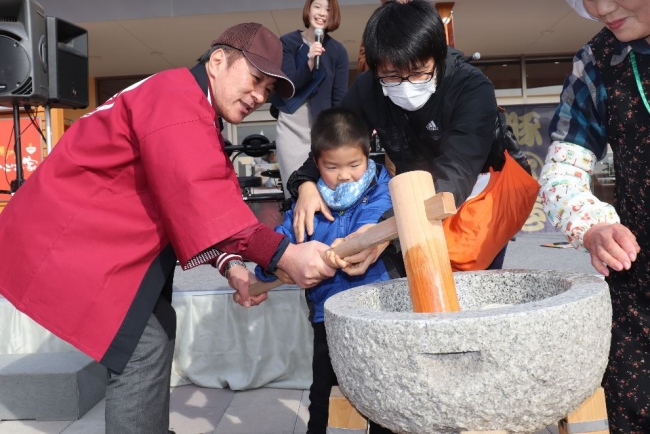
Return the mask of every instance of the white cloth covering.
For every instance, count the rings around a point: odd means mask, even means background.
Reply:
[[[243,390],[265,386],[278,388],[307,389],[311,385],[312,330],[307,318],[308,314],[303,291],[294,286],[284,285],[272,291],[268,300],[261,305],[246,310],[232,301],[232,291],[216,270],[208,265],[182,272],[178,266],[174,281],[173,305],[177,313],[177,335],[172,371],[172,387],[193,383],[203,387],[224,388]],[[16,354],[77,351],[74,347],[53,335],[16,309],[5,299],[0,296],[0,354]]]
[[[282,182],[286,185],[291,174],[296,170],[301,167],[309,155],[311,148],[310,130],[313,122],[310,103],[308,99],[292,114],[280,112],[276,126],[276,150],[281,178]],[[285,188],[285,197],[290,198],[289,192]]]

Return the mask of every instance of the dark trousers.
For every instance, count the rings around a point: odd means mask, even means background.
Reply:
[[[329,400],[332,387],[339,384],[332,366],[328,345],[325,325],[322,321],[321,323],[312,323],[314,333],[313,346],[313,356],[312,367],[313,379],[309,397],[310,401],[309,410],[310,417],[307,426],[307,434],[326,434],[328,424],[329,412]],[[369,420],[370,434],[387,434],[393,432]]]
[[[326,336],[326,331],[324,323],[312,323],[314,335],[313,342],[313,354],[312,369],[313,379],[310,391],[309,420],[307,426],[307,434],[326,434],[329,414],[329,399],[332,387],[338,384],[337,379],[332,366]]]
[[[492,262],[486,269],[491,270],[502,269],[508,245],[506,244],[503,248],[496,256]]]
[[[369,433],[372,434],[391,434],[394,433],[390,430],[370,420],[369,421]]]
[[[643,281],[650,282],[645,277],[649,275],[644,267],[642,274],[628,278],[629,272],[612,273],[607,280],[610,290],[613,311],[612,331],[609,361],[602,383],[605,393],[607,410],[611,434],[650,434],[650,360],[648,356],[650,345],[650,297],[648,290],[650,286],[645,286]]]
[[[152,314],[131,358],[121,374],[110,373],[106,394],[106,402],[105,417],[107,434],[167,434],[169,429],[169,409],[171,369],[175,340],[170,338],[155,316]]]

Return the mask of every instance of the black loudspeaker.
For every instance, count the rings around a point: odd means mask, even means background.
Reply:
[[[55,17],[47,17],[47,39],[49,87],[49,103],[51,107],[84,108],[89,105],[89,77],[88,54],[88,35],[85,29]]]
[[[32,0],[0,0],[0,105],[42,105],[48,100],[48,87],[46,33],[46,21],[43,9],[39,4]]]

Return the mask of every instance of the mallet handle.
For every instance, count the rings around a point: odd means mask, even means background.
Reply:
[[[344,258],[360,252],[368,248],[396,238],[397,236],[397,227],[393,217],[381,222],[355,237],[344,241],[332,249],[339,257]],[[249,286],[249,293],[252,296],[256,296],[282,285],[281,280],[277,280],[270,282],[256,282]]]
[[[351,256],[360,252],[366,249],[394,239],[398,237],[397,225],[394,216],[371,227],[367,230],[341,243],[332,249],[339,257],[343,258]],[[435,195],[425,200],[424,205],[427,217],[430,221],[439,221],[456,213],[456,208],[454,202],[453,195],[447,192],[443,192]],[[253,296],[259,295],[272,289],[282,285],[281,281],[277,280],[272,282],[256,282],[249,287],[249,294]]]

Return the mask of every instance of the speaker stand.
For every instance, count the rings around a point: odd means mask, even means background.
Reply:
[[[18,103],[14,102],[13,107],[14,135],[14,147],[16,166],[16,179],[10,182],[10,191],[0,190],[0,194],[8,194],[13,195],[24,182],[22,160],[21,133],[19,115],[19,107]]]

